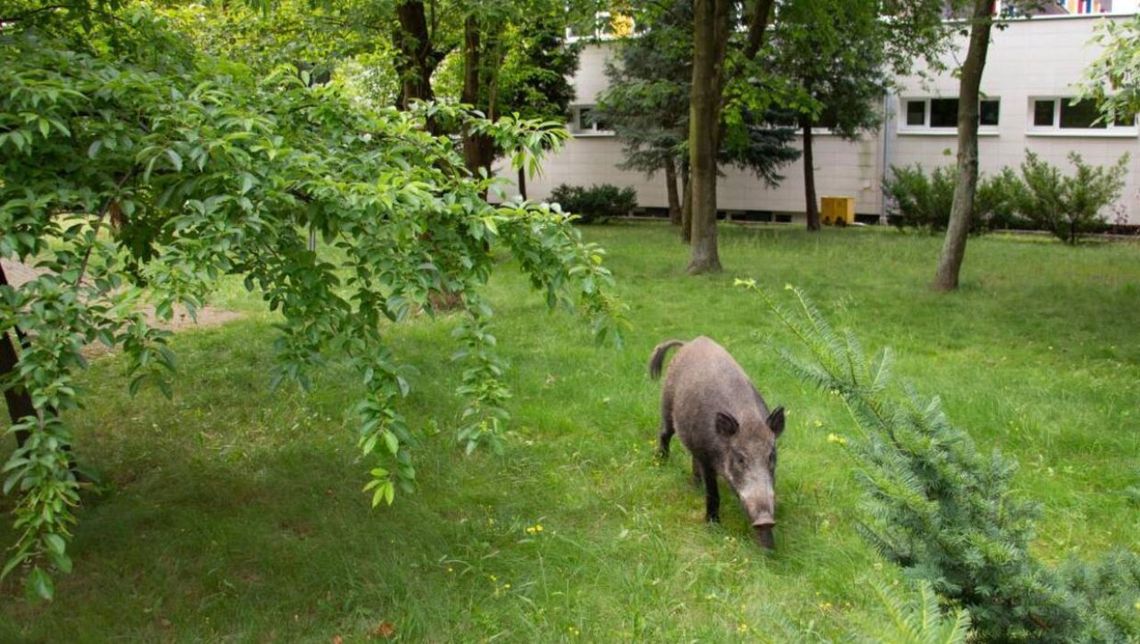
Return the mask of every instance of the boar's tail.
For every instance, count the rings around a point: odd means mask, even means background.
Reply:
[[[682,346],[685,342],[678,340],[668,340],[656,346],[652,354],[649,364],[649,374],[652,379],[657,379],[660,377],[664,361],[667,353],[671,348]]]

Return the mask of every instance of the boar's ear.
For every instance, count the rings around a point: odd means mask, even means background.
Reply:
[[[716,416],[716,431],[723,436],[728,437],[734,435],[737,431],[739,427],[738,421],[731,416],[722,412],[718,412]]]
[[[767,420],[767,424],[776,437],[779,437],[783,431],[785,426],[785,409],[781,406],[775,409],[769,416]]]

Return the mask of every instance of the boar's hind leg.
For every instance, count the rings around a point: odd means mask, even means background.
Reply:
[[[711,522],[719,522],[719,492],[717,482],[717,478],[715,470],[711,464],[702,461],[701,466],[702,476],[704,480],[706,491],[706,521]]]
[[[703,480],[702,471],[702,467],[699,460],[694,455],[692,458],[692,482],[694,486],[699,487],[702,485]]]
[[[667,397],[663,397],[661,413],[662,417],[662,430],[659,435],[659,448],[658,455],[663,461],[669,457],[670,443],[675,431],[674,425],[671,412],[671,402]]]

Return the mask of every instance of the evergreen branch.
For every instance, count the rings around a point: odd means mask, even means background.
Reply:
[[[961,641],[971,623],[979,640],[1122,641],[1140,638],[1140,616],[1134,608],[1140,597],[1140,557],[1128,552],[1112,554],[1094,569],[1076,561],[1056,570],[1033,557],[1030,548],[1039,506],[1016,496],[1011,485],[1017,463],[994,451],[988,458],[981,455],[967,432],[951,423],[938,396],[923,397],[907,385],[899,393],[890,390],[892,352],[884,348],[868,368],[865,354],[855,335],[847,330],[837,333],[807,296],[792,286],[800,315],[793,317],[752,281],[736,282],[756,293],[808,352],[809,360],[779,350],[791,372],[817,388],[840,395],[859,434],[846,445],[856,462],[855,478],[864,493],[856,528],[874,549],[947,600],[966,609],[933,638],[928,635],[937,607],[925,606],[910,614],[885,599],[897,630],[886,641]]]

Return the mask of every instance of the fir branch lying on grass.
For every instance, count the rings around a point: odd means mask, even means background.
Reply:
[[[979,452],[968,433],[949,422],[938,396],[924,398],[908,387],[900,392],[890,386],[892,353],[885,348],[870,361],[852,332],[835,330],[803,292],[789,286],[796,296],[796,312],[789,311],[751,281],[738,280],[737,284],[755,292],[810,352],[806,359],[781,349],[782,361],[803,380],[842,398],[859,432],[845,443],[857,464],[856,478],[865,493],[860,509],[860,532],[885,558],[901,566],[909,576],[928,581],[942,598],[969,611],[975,635],[986,641],[1135,641],[1140,635],[1140,557],[1131,552],[1114,552],[1094,566],[1073,560],[1056,569],[1036,559],[1029,550],[1040,506],[1015,495],[1011,482],[1018,465],[995,450],[989,457]]]

